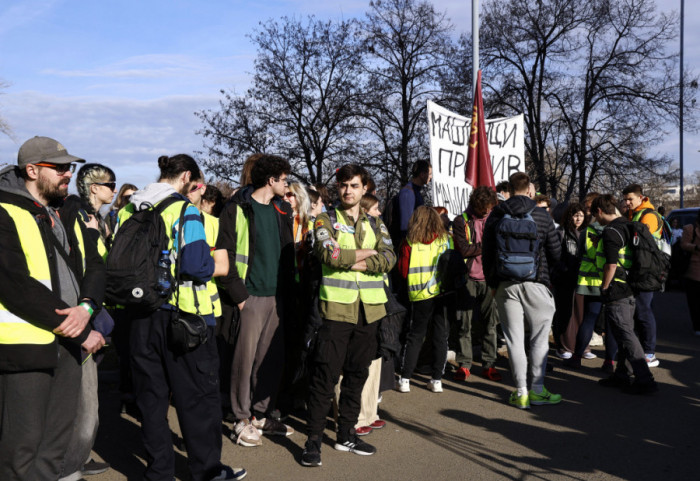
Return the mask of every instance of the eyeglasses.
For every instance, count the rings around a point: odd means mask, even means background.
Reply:
[[[50,168],[56,171],[57,174],[62,175],[68,172],[74,173],[76,167],[74,163],[66,164],[39,163],[33,165]]]
[[[194,187],[191,188],[190,193],[191,193],[195,192],[203,187],[204,187],[205,184],[201,183],[197,183]]]
[[[114,191],[116,188],[116,182],[106,182],[98,183],[100,182],[95,182],[94,185],[98,185],[107,187],[111,190]]]
[[[296,194],[292,192],[288,192],[284,194],[286,198],[292,198],[296,197]]]
[[[288,178],[277,178],[273,177],[273,180],[276,182],[283,182],[284,186],[288,186]]]

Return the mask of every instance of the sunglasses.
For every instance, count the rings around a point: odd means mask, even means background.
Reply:
[[[116,188],[116,182],[103,182],[101,183],[97,182],[92,184],[97,185],[108,187],[110,190],[114,191]]]
[[[286,198],[292,198],[296,197],[296,194],[292,192],[288,192],[284,194]]]
[[[69,171],[74,174],[76,167],[74,163],[66,164],[39,163],[33,165],[50,168],[56,171],[57,174],[61,175],[66,173]]]
[[[191,188],[190,193],[191,193],[195,192],[203,187],[204,187],[205,184],[201,183],[197,183],[194,187]]]

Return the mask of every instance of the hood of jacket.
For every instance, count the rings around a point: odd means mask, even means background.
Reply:
[[[134,206],[137,211],[154,206],[159,202],[169,196],[178,192],[168,183],[153,183],[148,185],[144,189],[134,192],[129,200]]]
[[[525,195],[517,195],[511,197],[504,202],[499,203],[492,211],[491,215],[497,217],[502,217],[506,214],[517,215],[525,213],[536,208],[536,202]]]
[[[26,198],[33,202],[37,202],[37,200],[30,194],[25,185],[25,181],[20,176],[18,167],[14,166],[8,166],[0,170],[0,192],[4,192]]]
[[[648,197],[643,197],[642,199],[642,203],[636,208],[632,211],[629,211],[628,214],[629,219],[633,218],[635,214],[645,209],[650,209],[655,210],[654,206],[650,201]]]

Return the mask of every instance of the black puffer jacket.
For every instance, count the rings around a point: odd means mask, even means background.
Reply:
[[[533,200],[523,195],[516,195],[501,203],[494,208],[486,222],[482,245],[482,261],[487,284],[492,288],[497,288],[499,283],[504,280],[497,275],[496,266],[497,257],[496,226],[508,210],[513,214],[522,214],[534,208],[532,216],[537,225],[537,230],[540,243],[540,251],[538,272],[535,281],[549,286],[551,282],[550,277],[550,266],[554,266],[559,262],[561,255],[561,242],[552,219],[544,209],[537,207]]]

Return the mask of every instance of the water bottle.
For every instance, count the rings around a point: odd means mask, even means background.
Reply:
[[[167,297],[170,293],[171,287],[171,283],[170,279],[171,275],[170,270],[171,262],[168,250],[163,250],[158,261],[158,269],[157,290],[162,297]]]

